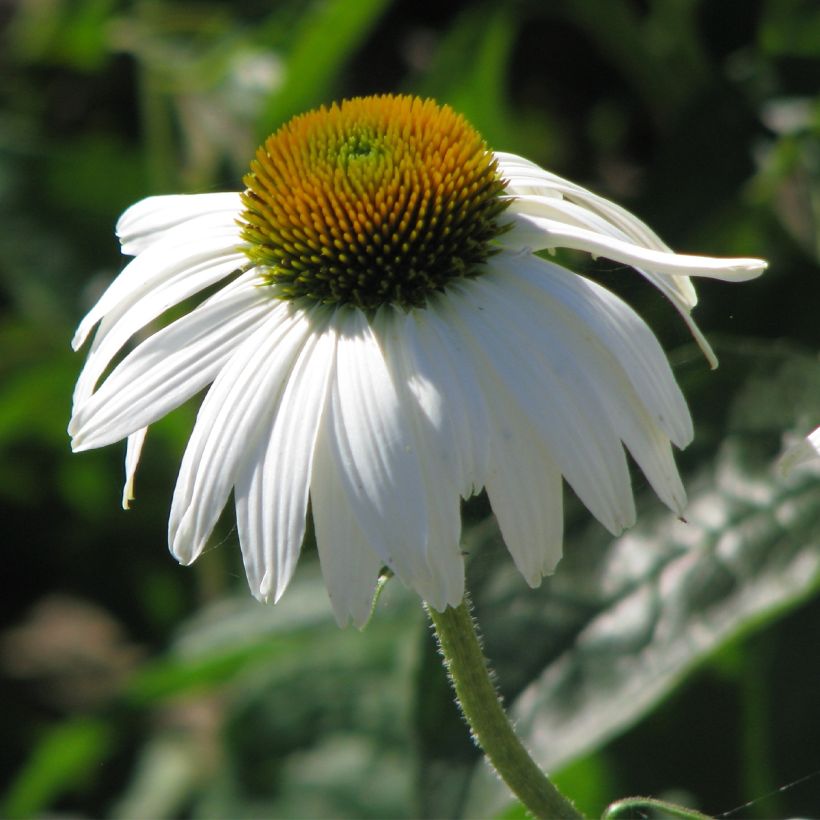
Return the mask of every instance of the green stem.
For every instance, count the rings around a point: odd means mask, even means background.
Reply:
[[[575,808],[553,785],[532,759],[515,733],[496,692],[476,631],[474,622],[465,599],[459,607],[447,609],[441,613],[427,607],[436,632],[440,648],[459,704],[476,741],[492,765],[511,790],[531,813],[538,818],[577,820],[583,817]]]

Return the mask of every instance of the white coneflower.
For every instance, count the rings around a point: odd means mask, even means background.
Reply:
[[[690,274],[738,281],[760,275],[766,263],[755,259],[725,260],[675,254],[642,222],[616,205],[515,155],[491,152],[474,129],[449,107],[413,97],[388,95],[353,99],[296,117],[267,139],[252,164],[244,192],[147,198],[127,210],[117,226],[124,253],[135,256],[81,323],[73,343],[78,348],[100,323],[76,389],[70,430],[75,450],[94,449],[128,437],[126,503],[146,427],[210,384],[180,468],[169,519],[171,552],[186,565],[199,555],[233,490],[239,537],[251,591],[259,600],[278,600],[290,581],[302,544],[310,499],[321,565],[337,620],[365,623],[380,569],[387,565],[436,610],[460,604],[465,590],[459,501],[485,488],[515,563],[531,586],[555,568],[562,550],[562,477],[609,531],[617,534],[636,519],[624,444],[664,503],[680,514],[686,501],[670,446],[685,447],[692,437],[691,419],[661,346],[639,315],[605,288],[534,254],[543,248],[576,248],[634,266],[675,303],[711,360],[711,352],[688,315],[696,300]],[[176,304],[219,282],[222,287],[193,310],[142,341],[98,383],[129,338]]]

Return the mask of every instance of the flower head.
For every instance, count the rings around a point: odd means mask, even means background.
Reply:
[[[241,193],[151,197],[127,209],[117,226],[124,253],[135,256],[83,320],[72,343],[77,349],[98,324],[76,391],[70,431],[76,451],[127,439],[125,505],[130,499],[146,427],[209,385],[179,471],[169,522],[169,546],[180,562],[191,563],[202,550],[232,491],[240,541],[251,592],[261,600],[278,600],[291,580],[303,539],[310,502],[321,566],[338,621],[366,622],[380,569],[386,565],[436,609],[459,605],[465,589],[459,500],[485,489],[515,563],[531,586],[555,568],[562,550],[562,478],[609,531],[619,534],[635,517],[625,446],[662,500],[680,514],[686,501],[670,446],[685,447],[692,437],[691,418],[665,356],[651,330],[629,306],[603,287],[537,256],[535,251],[562,246],[631,264],[674,302],[712,362],[715,358],[689,316],[696,299],[690,275],[739,280],[760,275],[766,264],[753,258],[724,260],[674,254],[643,222],[609,201],[511,154],[491,152],[471,126],[450,108],[412,97],[388,95],[355,99],[295,117],[261,146]],[[220,286],[194,309],[146,337],[100,380],[129,339],[171,307],[214,285]]]

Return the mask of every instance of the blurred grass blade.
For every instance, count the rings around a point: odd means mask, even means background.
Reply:
[[[423,81],[414,90],[422,96],[431,96],[451,105],[468,119],[492,146],[512,150],[517,145],[518,126],[527,127],[524,123],[515,122],[508,104],[509,94],[507,86],[510,60],[520,21],[507,6],[483,4],[475,7],[466,7],[438,42],[435,55]]]
[[[329,96],[336,86],[335,80],[345,63],[357,50],[390,4],[391,0],[328,0],[315,4],[312,14],[307,14],[291,38],[292,49],[285,57],[285,80],[263,109],[260,118],[258,136],[263,139],[291,116],[330,100]]]
[[[112,727],[101,720],[80,718],[60,725],[48,732],[39,743],[21,771],[12,782],[0,805],[0,816],[7,818],[21,818],[39,815],[61,795],[76,789],[85,782],[92,770],[105,760],[110,750],[112,738]]]

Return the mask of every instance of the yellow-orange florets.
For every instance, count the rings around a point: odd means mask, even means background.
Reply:
[[[307,298],[319,303],[352,304],[368,310],[389,303],[416,307],[454,278],[476,275],[492,250],[491,241],[503,231],[497,219],[508,203],[495,158],[474,128],[448,106],[410,96],[383,95],[351,99],[295,117],[268,138],[259,149],[245,181],[241,222],[246,253],[281,298]]]

